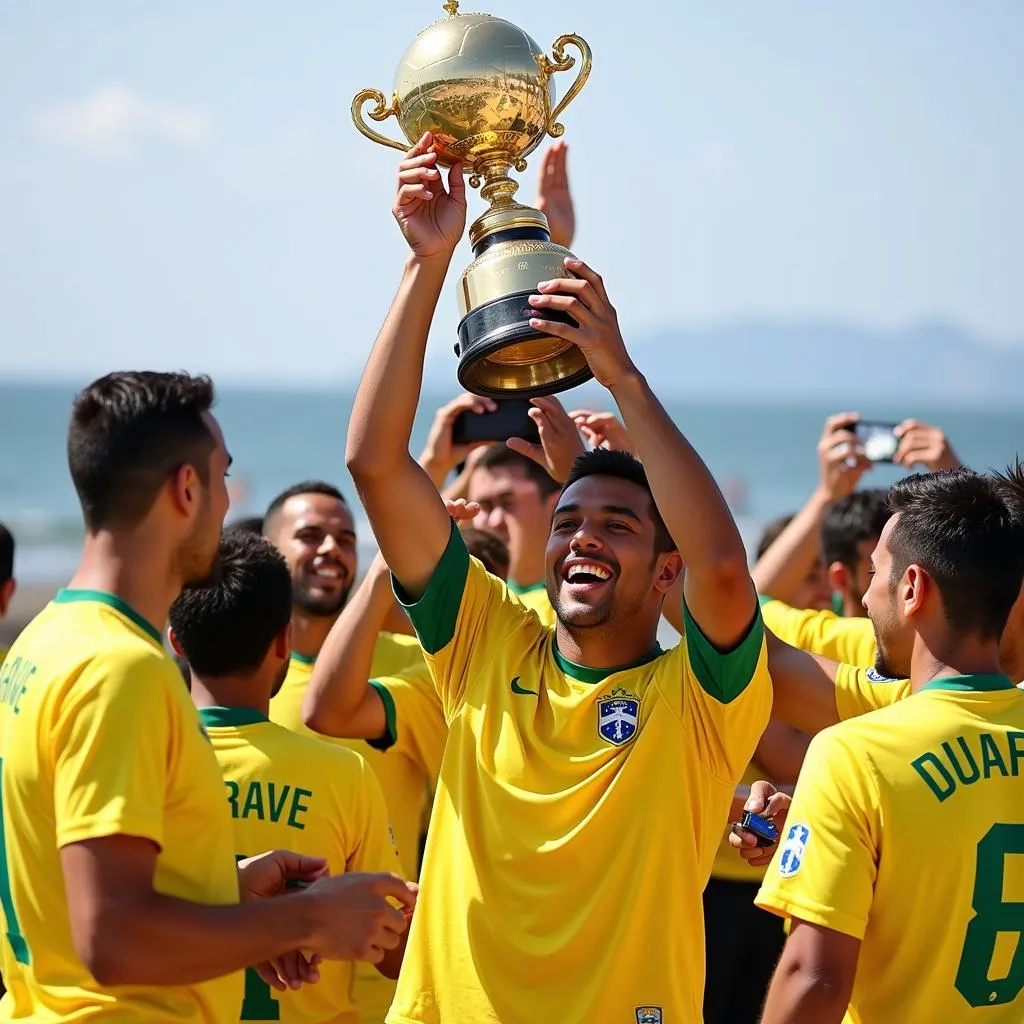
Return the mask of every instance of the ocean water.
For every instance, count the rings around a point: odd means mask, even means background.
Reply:
[[[836,410],[815,400],[757,403],[665,395],[661,396],[674,419],[703,457],[728,497],[749,545],[755,544],[760,527],[772,517],[798,509],[817,481],[815,448],[825,417]],[[81,534],[76,498],[66,469],[65,442],[68,413],[76,384],[4,383],[0,385],[0,519],[14,531],[18,542],[16,573],[24,581],[47,582],[64,580],[73,567]],[[344,464],[345,438],[353,394],[351,390],[276,390],[224,386],[216,408],[234,459],[233,484],[239,490],[230,516],[261,512],[277,491],[305,478],[322,478],[335,483],[355,502]],[[857,410],[865,417],[896,421],[910,415],[943,426],[962,460],[976,468],[1002,467],[1024,448],[1024,411],[1016,409],[944,407],[913,402],[905,408],[865,400]],[[449,393],[425,393],[414,431],[412,451],[419,452],[435,408],[456,393],[455,383]],[[610,396],[593,384],[562,396],[567,408],[611,409]],[[865,477],[862,486],[887,486],[903,472],[879,465]],[[365,521],[360,523],[360,547],[372,552],[372,537]]]

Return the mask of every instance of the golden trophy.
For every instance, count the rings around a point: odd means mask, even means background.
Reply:
[[[558,139],[565,131],[557,119],[584,86],[592,68],[590,46],[577,35],[563,35],[554,42],[550,59],[530,36],[508,21],[483,14],[459,14],[457,0],[443,4],[449,16],[425,28],[406,51],[398,67],[390,106],[381,91],[367,88],[356,96],[351,107],[354,124],[368,139],[404,152],[429,131],[433,136],[440,166],[462,162],[473,186],[491,205],[470,227],[469,236],[475,260],[461,275],[458,290],[461,317],[455,353],[459,357],[458,380],[468,391],[497,398],[542,396],[566,390],[593,376],[581,351],[574,345],[532,329],[528,321],[536,314],[527,300],[540,281],[569,276],[562,261],[572,253],[551,241],[546,218],[539,210],[514,202],[518,184],[509,177],[509,170],[524,171],[527,157],[547,135]],[[556,105],[553,76],[574,67],[577,59],[565,53],[565,46],[574,46],[582,56],[578,75],[563,98]],[[377,123],[395,115],[407,142],[386,138],[363,120],[363,108],[372,101],[368,116]],[[545,308],[541,318],[577,325],[569,315]]]

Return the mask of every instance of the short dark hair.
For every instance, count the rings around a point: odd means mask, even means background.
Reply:
[[[211,584],[185,588],[171,607],[169,615],[170,623],[192,671],[199,676],[220,677],[230,674],[256,670],[263,663],[274,639],[289,622],[292,609],[292,578],[283,557],[266,539],[250,533],[237,532],[221,538],[219,572]]]
[[[208,483],[209,458],[215,442],[204,417],[216,399],[210,377],[175,373],[132,371],[107,374],[78,393],[73,403],[67,442],[68,465],[88,530],[134,527],[149,513],[163,484],[181,465],[192,465],[204,484]]]
[[[262,535],[264,521],[262,516],[242,516],[225,525],[224,530],[225,534],[240,532]]]
[[[1016,517],[1024,524],[1024,463],[1019,455],[1004,471],[994,471],[992,475],[1005,502]]]
[[[1024,523],[1018,510],[1006,500],[1006,482],[965,468],[910,476],[895,483],[888,494],[892,513],[898,517],[888,538],[892,561],[890,585],[894,587],[911,564],[920,565],[937,584],[951,629],[957,632],[995,640],[1001,636],[1024,579]]]
[[[599,448],[595,448],[581,454],[575,459],[563,488],[563,492],[576,482],[590,476],[606,476],[627,480],[646,491],[650,499],[650,512],[655,528],[655,550],[657,554],[675,550],[677,546],[667,528],[655,501],[645,470],[640,460],[628,452]]]
[[[760,559],[774,543],[794,518],[794,514],[788,514],[772,520],[764,527],[756,548],[755,559]]]
[[[510,568],[510,556],[507,544],[493,532],[469,526],[461,527],[461,535],[471,555],[477,558],[489,572],[503,580],[507,580]]]
[[[543,500],[562,489],[562,485],[555,481],[545,469],[528,457],[507,447],[504,443],[498,443],[486,448],[473,468],[481,468],[489,470],[519,468],[527,479],[535,483]]]
[[[270,527],[271,521],[291,498],[302,495],[317,494],[333,498],[347,505],[347,500],[341,491],[335,486],[325,481],[319,480],[307,480],[293,485],[280,492],[270,503],[263,518],[263,528],[265,532]]]
[[[826,566],[838,562],[852,569],[859,561],[858,545],[866,540],[876,541],[891,515],[888,490],[879,489],[867,489],[854,492],[834,503],[825,514],[821,528],[821,544],[823,560]]]
[[[15,543],[13,535],[5,525],[0,522],[0,584],[5,583],[14,576],[14,561]]]

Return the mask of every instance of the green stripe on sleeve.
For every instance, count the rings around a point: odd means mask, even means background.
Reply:
[[[453,639],[469,569],[469,552],[456,524],[452,521],[449,541],[422,596],[416,601],[411,600],[397,579],[393,578],[393,587],[396,598],[408,613],[424,651],[432,655],[443,649]]]
[[[386,718],[385,732],[379,737],[366,741],[370,747],[383,752],[387,750],[397,742],[397,711],[394,699],[387,687],[376,680],[370,680],[369,683],[379,695],[384,707]]]
[[[759,660],[764,632],[763,624],[759,606],[746,635],[738,645],[728,652],[719,651],[704,635],[692,617],[684,601],[684,623],[688,660],[703,690],[722,704],[730,703],[743,693],[750,681]]]

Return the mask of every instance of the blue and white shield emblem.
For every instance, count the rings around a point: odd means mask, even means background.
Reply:
[[[663,1019],[662,1008],[658,1006],[642,1006],[635,1008],[635,1016],[636,1024],[663,1024]]]
[[[811,836],[811,830],[807,825],[797,822],[788,828],[786,838],[779,855],[779,875],[783,878],[789,878],[796,874],[801,868],[808,842]]]
[[[602,738],[617,746],[623,745],[633,738],[638,728],[640,701],[634,695],[618,690],[598,703],[599,720],[598,729]]]

